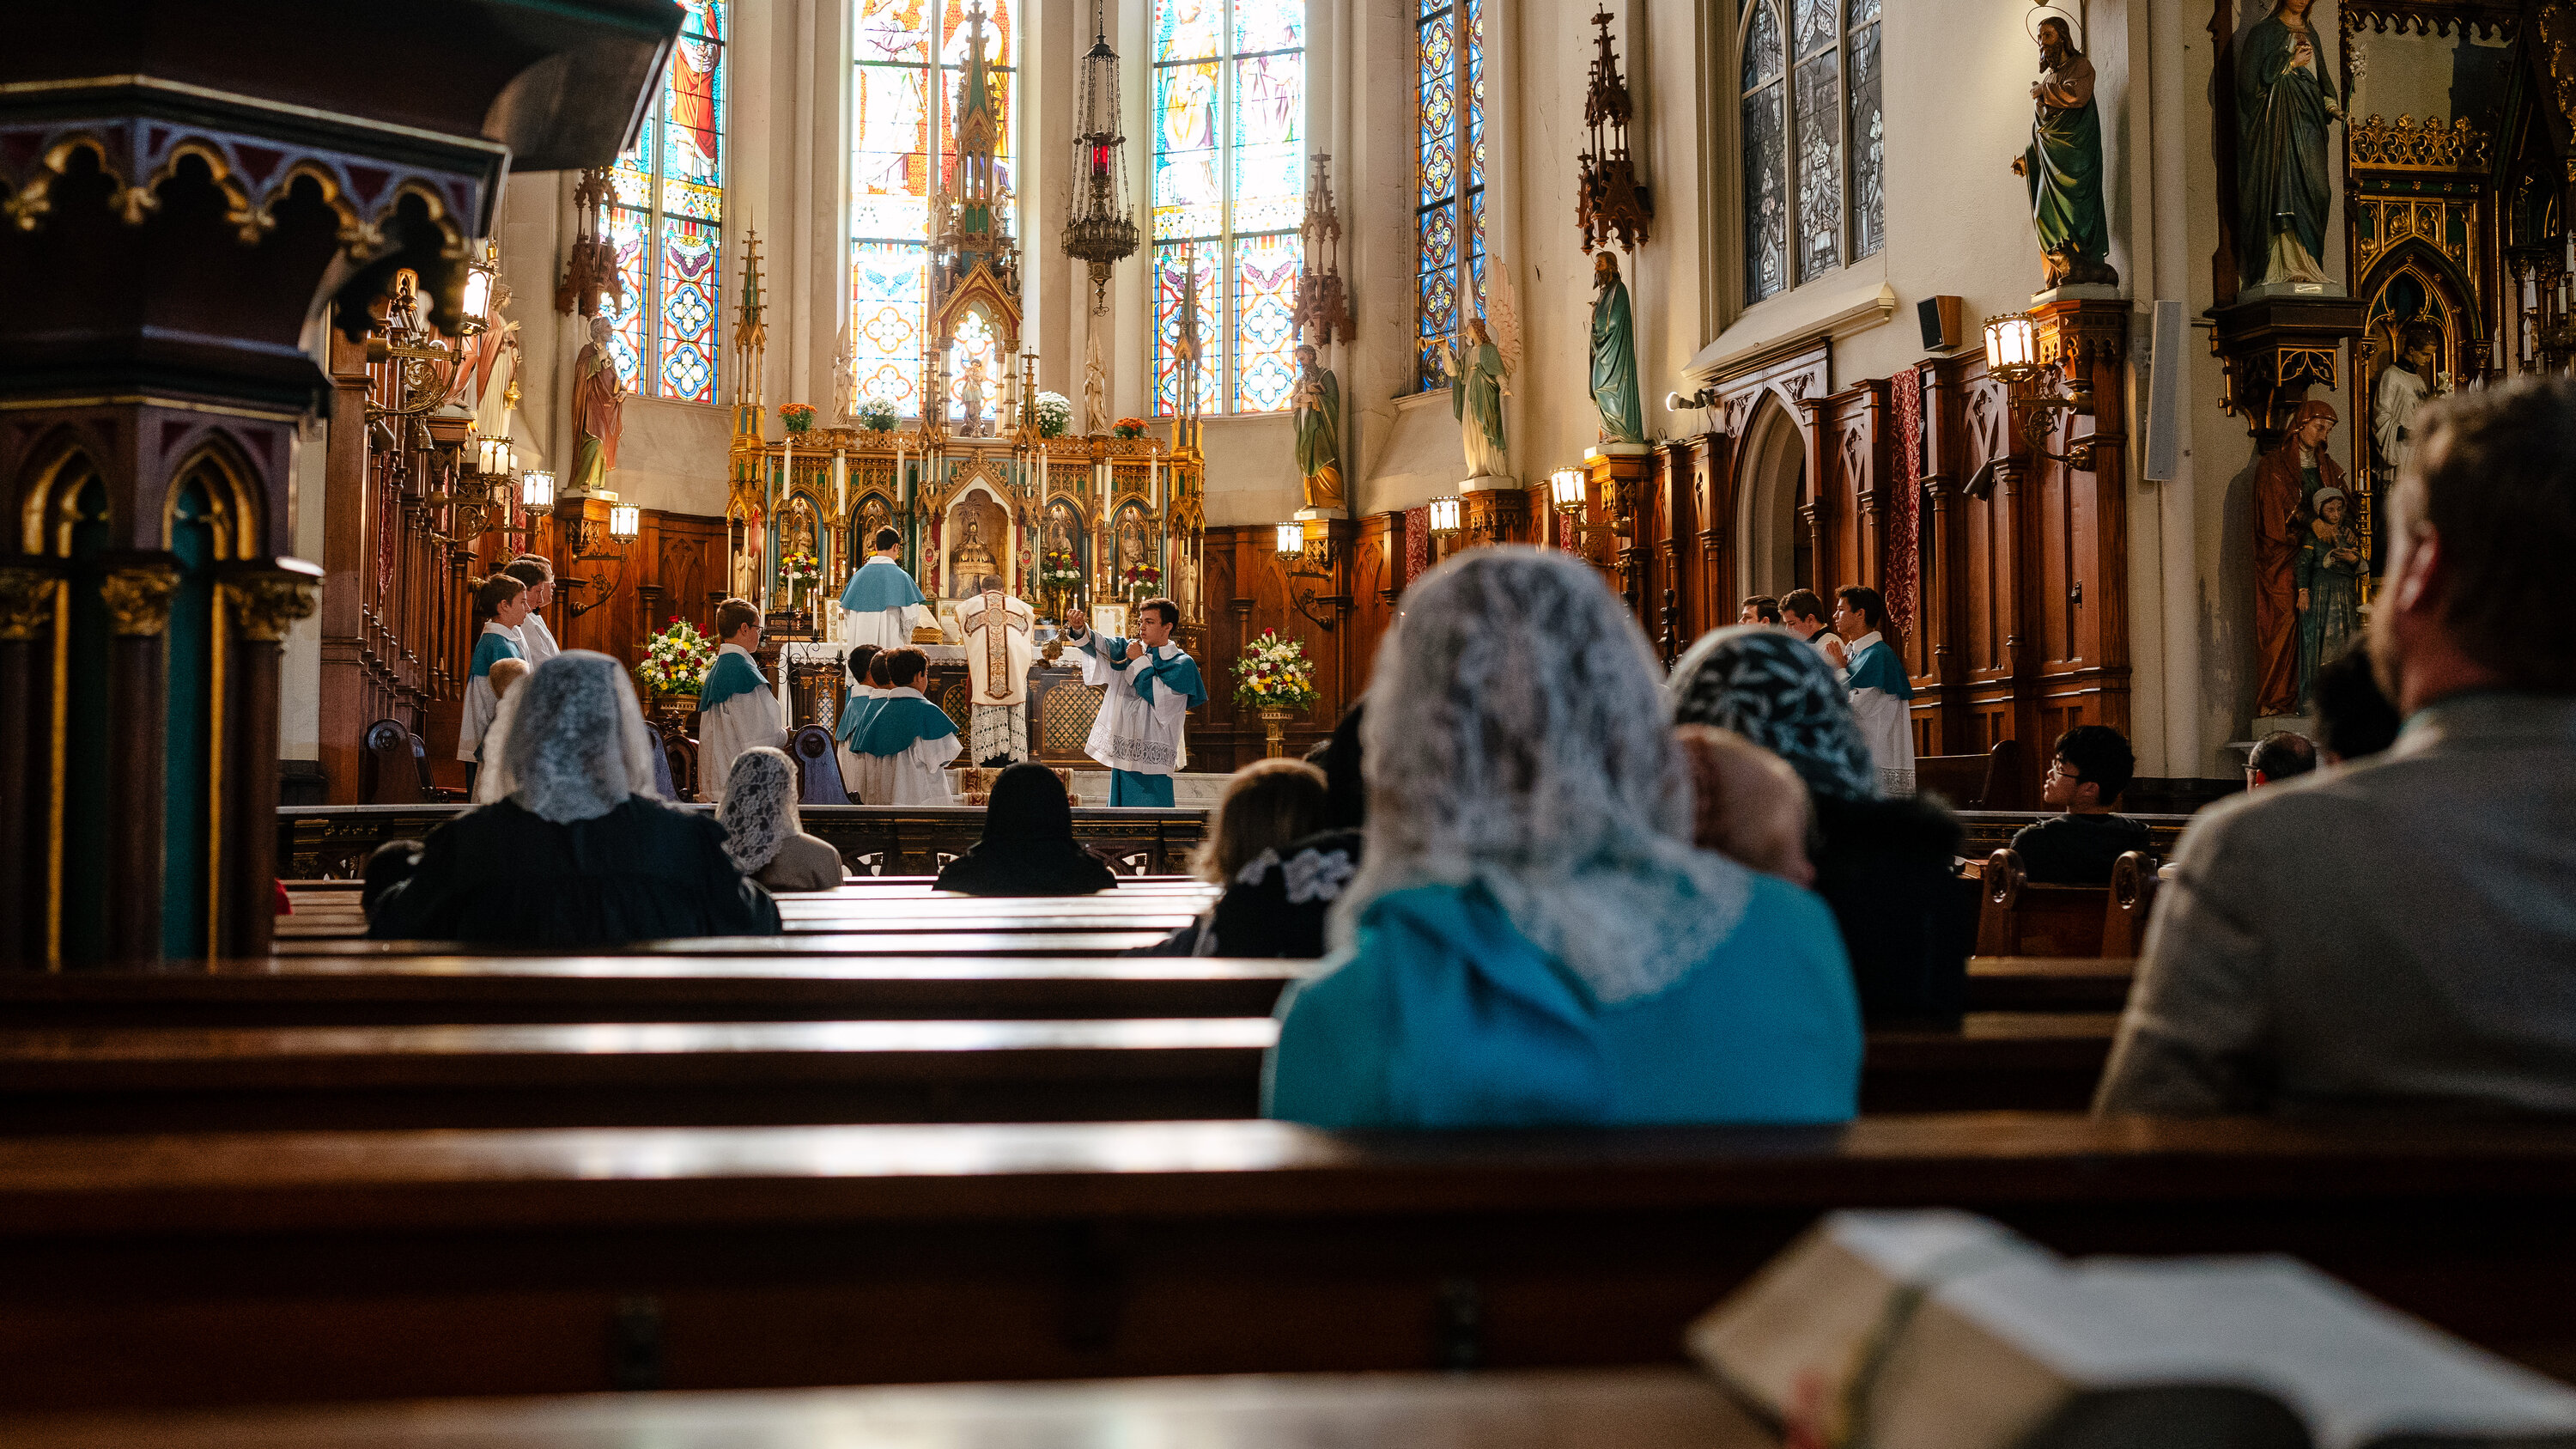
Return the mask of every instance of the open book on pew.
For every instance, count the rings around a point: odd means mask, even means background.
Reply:
[[[1955,1212],[1835,1213],[1689,1330],[1690,1350],[1738,1396],[1780,1425],[1789,1446],[1867,1445],[1875,1449],[2426,1449],[2576,1447],[2576,1393],[2379,1304],[2296,1260],[2280,1257],[2064,1260],[1986,1220]]]

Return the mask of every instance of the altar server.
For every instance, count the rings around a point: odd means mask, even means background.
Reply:
[[[1185,766],[1184,718],[1187,711],[1205,703],[1207,696],[1197,664],[1171,638],[1180,616],[1175,602],[1157,597],[1137,607],[1139,637],[1135,640],[1091,634],[1085,611],[1075,609],[1068,616],[1065,641],[1081,652],[1084,684],[1107,687],[1085,753],[1112,770],[1110,805],[1168,809],[1174,807],[1173,775]]]
[[[953,720],[918,689],[929,663],[922,650],[906,646],[880,656],[891,687],[857,735],[854,748],[858,759],[858,789],[864,803],[882,806],[945,806],[953,804],[944,766],[962,750]]]
[[[846,791],[853,803],[867,803],[858,791],[859,760],[853,745],[874,712],[873,706],[891,690],[884,684],[883,651],[872,645],[859,645],[849,651],[844,660],[850,692],[833,730],[838,743],[837,762]]]
[[[852,575],[839,600],[844,611],[844,636],[847,642],[892,650],[909,644],[917,612],[925,599],[911,575],[902,568],[897,556],[902,539],[893,528],[879,529],[873,541],[877,553]]]
[[[531,666],[540,665],[561,651],[542,615],[552,602],[554,586],[551,562],[542,555],[524,554],[514,559],[502,572],[525,583],[528,589],[527,616],[521,627],[521,640]]]
[[[748,749],[765,746],[784,749],[788,741],[780,705],[754,654],[761,639],[761,618],[755,605],[737,598],[725,600],[717,609],[717,629],[723,644],[699,691],[699,780],[701,793],[711,801],[720,802],[736,756]]]
[[[1838,588],[1833,631],[1845,641],[1850,662],[1845,672],[1851,706],[1876,768],[1882,793],[1892,797],[1908,797],[1915,793],[1915,755],[1910,718],[1911,685],[1901,659],[1882,633],[1888,619],[1881,595],[1874,589],[1857,585]]]
[[[970,759],[979,766],[1000,768],[1029,758],[1026,707],[1029,671],[1033,661],[1034,612],[1027,603],[1004,593],[1000,577],[988,573],[979,579],[979,593],[961,607],[959,618],[970,677]]]
[[[475,616],[484,621],[472,652],[463,699],[457,758],[468,763],[468,795],[471,799],[473,775],[480,762],[482,741],[497,712],[498,698],[488,677],[493,663],[504,658],[527,658],[518,627],[528,615],[526,584],[502,572],[479,582],[474,593]]]

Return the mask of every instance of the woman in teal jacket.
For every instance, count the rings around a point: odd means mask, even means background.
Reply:
[[[1408,592],[1406,614],[1380,650],[1363,733],[1369,804],[1364,864],[1334,909],[1326,970],[1287,996],[1265,1077],[1266,1115],[1333,1128],[1842,1121],[1854,1114],[1863,1042],[1839,930],[1816,896],[1690,846],[1691,804],[1647,642],[1590,568],[1562,554],[1508,546],[1475,550],[1444,565]]]

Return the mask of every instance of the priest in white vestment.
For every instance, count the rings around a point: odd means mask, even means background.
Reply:
[[[719,803],[735,757],[747,749],[764,746],[786,749],[788,739],[782,706],[753,654],[760,641],[762,624],[756,607],[744,600],[729,599],[719,606],[717,621],[723,643],[699,690],[699,794],[708,801]]]
[[[946,806],[954,804],[945,766],[962,751],[954,722],[918,688],[929,666],[923,651],[906,645],[883,656],[891,686],[876,704],[850,746],[856,758],[857,787],[864,804],[883,806]]]
[[[1085,753],[1112,770],[1110,805],[1170,809],[1175,801],[1173,776],[1186,765],[1184,722],[1187,711],[1205,703],[1207,696],[1197,664],[1171,638],[1179,618],[1178,606],[1168,599],[1150,599],[1136,608],[1139,637],[1134,640],[1092,634],[1085,611],[1071,611],[1064,641],[1080,651],[1085,685],[1107,686]]]
[[[979,580],[979,593],[960,607],[959,618],[970,679],[970,759],[979,766],[1000,766],[1029,759],[1026,708],[1029,672],[1034,659],[1034,612],[1028,604],[1003,592],[1001,579],[988,573]]]
[[[852,575],[841,596],[844,643],[890,650],[909,645],[917,617],[927,619],[923,595],[911,575],[903,569],[897,558],[901,540],[894,528],[879,529],[873,542],[877,553]]]

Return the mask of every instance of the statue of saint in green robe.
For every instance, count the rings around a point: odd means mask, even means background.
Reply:
[[[1592,313],[1590,341],[1590,392],[1600,416],[1600,441],[1611,443],[1643,443],[1644,437],[1636,363],[1633,318],[1629,291],[1621,277],[1615,254],[1605,248],[1596,256],[1595,275],[1596,298]]]
[[[1311,509],[1339,509],[1345,506],[1343,479],[1340,465],[1340,436],[1342,425],[1342,401],[1336,374],[1320,366],[1318,351],[1313,344],[1302,344],[1295,350],[1301,368],[1291,398],[1295,427],[1297,461],[1304,484],[1305,505]]]
[[[2025,178],[2044,264],[2046,287],[2071,284],[2118,285],[2118,274],[2107,262],[2108,232],[2102,193],[2104,158],[2092,63],[2075,47],[2065,22],[2054,17],[2042,19],[2036,30],[2046,77],[2029,88],[2035,105],[2031,144],[2011,168]]]
[[[1444,349],[1452,382],[1453,414],[1460,422],[1464,454],[1471,477],[1507,476],[1502,399],[1509,370],[1500,348],[1492,342],[1483,318],[1468,319],[1464,346]]]
[[[2327,125],[2342,112],[2326,82],[2308,15],[2312,0],[2280,0],[2270,16],[2251,27],[2239,42],[2236,65],[2238,215],[2235,240],[2240,286],[2290,282],[2330,283],[2323,260],[2331,197]]]

